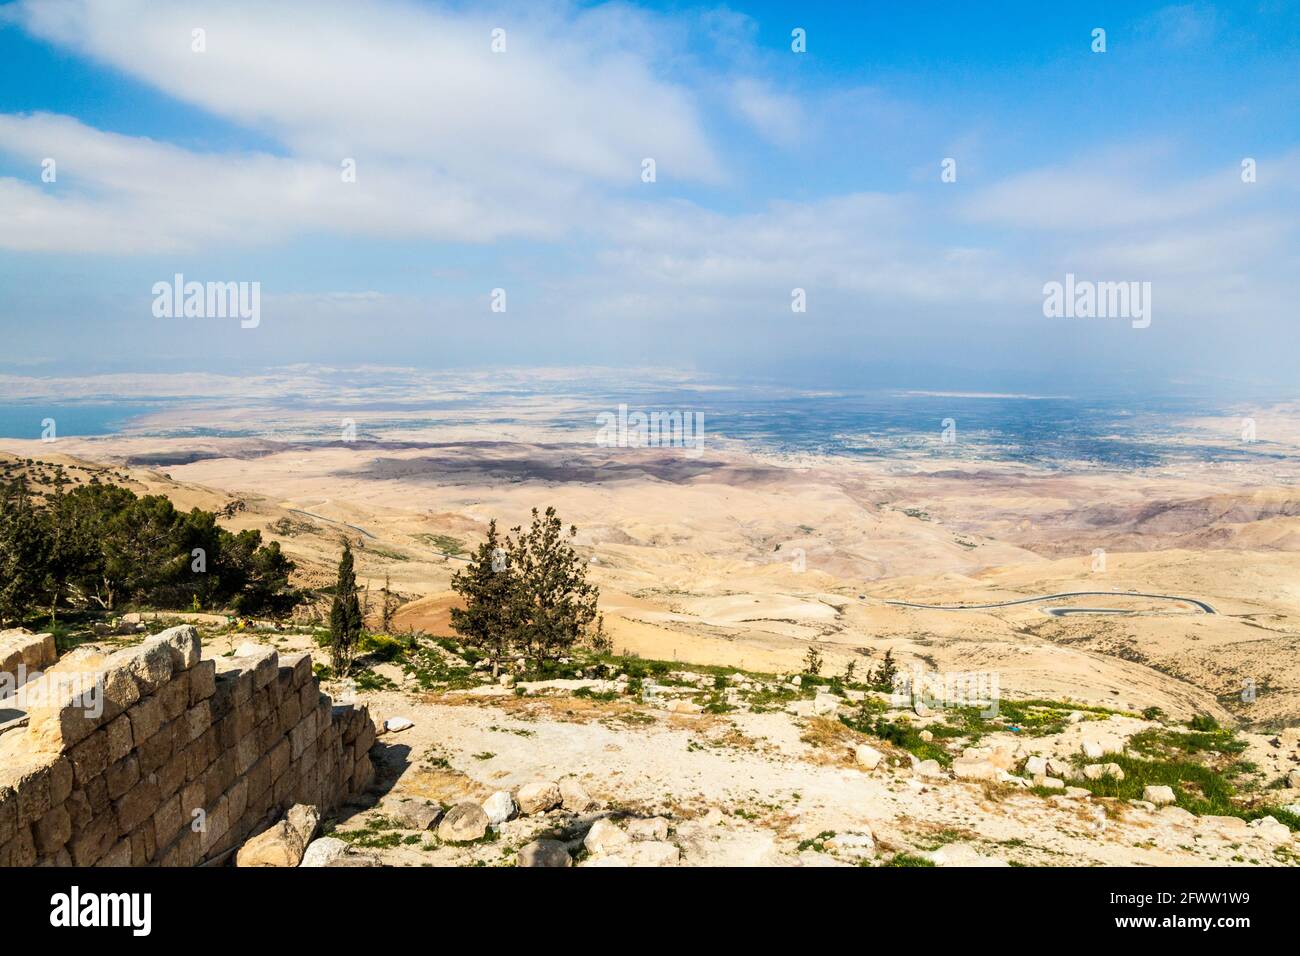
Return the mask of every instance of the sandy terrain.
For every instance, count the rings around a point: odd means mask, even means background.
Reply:
[[[375,592],[387,579],[406,602],[397,625],[446,634],[450,576],[462,563],[442,552],[471,550],[492,517],[506,528],[526,520],[530,508],[552,505],[578,529],[617,649],[651,657],[779,671],[795,668],[812,641],[835,669],[856,658],[867,665],[890,648],[905,668],[996,671],[1007,692],[1137,709],[1155,705],[1179,717],[1203,711],[1264,727],[1300,720],[1300,502],[1294,457],[1243,472],[1239,466],[1118,473],[1088,469],[1047,471],[1020,465],[776,456],[725,442],[699,456],[672,449],[601,448],[528,424],[504,441],[502,428],[456,426],[326,444],[253,439],[116,437],[35,442],[0,441],[0,452],[111,463],[143,492],[166,492],[182,506],[244,504],[226,524],[281,540],[309,584],[329,581],[343,534],[359,548],[359,579]],[[1042,603],[980,611],[919,610],[885,603],[971,604],[1067,591],[1144,592],[1195,597],[1218,611],[1211,616],[1190,605],[1120,597],[1059,600],[1057,606],[1109,608],[1127,613],[1050,616]]]

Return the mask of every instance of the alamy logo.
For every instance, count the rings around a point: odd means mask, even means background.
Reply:
[[[154,284],[151,290],[154,297],[152,311],[155,318],[240,318],[242,328],[257,328],[260,324],[260,282],[186,282],[182,274],[176,273],[171,283],[161,281]]]
[[[1073,273],[1067,273],[1064,283],[1053,281],[1046,283],[1042,290],[1044,296],[1043,315],[1049,318],[1129,318],[1133,328],[1147,328],[1151,323],[1151,285],[1150,281],[1098,282],[1076,279]]]
[[[699,455],[703,450],[704,432],[703,413],[675,411],[629,412],[627,404],[620,404],[617,413],[601,412],[595,421],[599,426],[595,443],[600,447],[639,448],[679,447]]]
[[[81,893],[78,886],[73,885],[68,893],[56,893],[51,898],[50,924],[54,927],[74,928],[79,927],[130,927],[136,937],[147,936],[151,933],[151,893]]]

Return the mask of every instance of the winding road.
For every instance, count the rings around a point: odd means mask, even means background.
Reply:
[[[923,604],[901,601],[885,601],[884,603],[897,606],[931,610],[957,611],[980,610],[998,608],[1072,597],[1095,596],[1143,598],[1183,602],[1195,605],[1208,615],[1217,613],[1211,605],[1203,601],[1188,597],[1126,591],[1077,591],[1030,597],[1002,602],[973,605],[939,605]],[[1048,611],[1059,616],[1063,613],[1120,613],[1119,609],[1085,608],[1059,608]]]

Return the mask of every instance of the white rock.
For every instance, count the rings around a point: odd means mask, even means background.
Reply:
[[[559,788],[555,783],[547,781],[536,781],[525,785],[517,790],[516,799],[521,814],[530,814],[544,812],[560,805],[561,799]]]
[[[1093,759],[1097,759],[1102,757],[1104,753],[1104,749],[1101,744],[1093,741],[1084,741],[1081,745],[1081,751],[1086,758]]]
[[[915,772],[920,776],[934,779],[944,777],[944,770],[937,760],[931,759],[922,761],[918,761],[914,768]]]
[[[1286,843],[1291,840],[1291,831],[1282,823],[1271,816],[1265,816],[1249,822],[1250,828],[1256,831],[1257,836],[1265,842],[1274,845]]]
[[[838,709],[840,705],[840,698],[833,694],[820,692],[815,695],[813,702],[813,713],[820,716],[823,715],[834,714]]]
[[[384,727],[385,731],[394,733],[403,731],[414,726],[414,722],[407,718],[403,717],[388,718],[384,722]]]
[[[1042,775],[1036,775],[1033,780],[1034,786],[1052,790],[1064,790],[1065,786],[1064,781],[1060,778]]]
[[[854,751],[855,758],[858,764],[867,770],[874,770],[880,763],[883,758],[883,754],[874,748],[866,744],[859,744]]]
[[[666,841],[669,833],[669,824],[667,820],[661,817],[653,817],[649,818],[634,818],[626,821],[626,832],[632,841]]]
[[[437,829],[437,837],[444,842],[458,843],[471,842],[485,836],[489,823],[486,813],[479,804],[471,801],[465,801],[451,808],[442,818]]]
[[[928,743],[933,741],[934,737],[933,733],[928,730],[921,730],[918,735],[921,740]]]
[[[1046,762],[1046,773],[1051,776],[1061,777],[1063,778],[1071,776],[1072,766],[1069,762],[1063,759],[1054,757],[1049,757]]]
[[[559,868],[572,866],[572,860],[565,844],[557,840],[540,839],[527,844],[518,851],[516,864],[520,867],[544,867]]]
[[[798,687],[802,685],[802,679],[800,675],[796,675],[791,678],[790,682],[793,686]]]
[[[513,796],[507,791],[497,791],[483,801],[482,807],[489,820],[489,824],[493,826],[499,826],[512,818],[518,812]]]
[[[323,867],[328,865],[334,860],[344,856],[349,852],[349,844],[340,839],[332,837],[323,837],[311,842],[307,847],[299,866],[304,867]]]
[[[1047,769],[1047,761],[1045,757],[1039,756],[1031,756],[1026,759],[1024,767],[1024,771],[1031,776],[1037,776],[1046,775]]]
[[[572,777],[567,777],[560,781],[558,788],[563,808],[575,813],[583,813],[595,806],[596,802],[577,779]]]
[[[1149,785],[1144,788],[1142,799],[1145,801],[1158,806],[1175,803],[1176,798],[1172,789],[1168,786]]]
[[[601,818],[594,823],[584,839],[583,843],[588,852],[595,856],[609,855],[623,850],[631,841],[628,835],[607,819]]]
[[[962,758],[954,761],[952,768],[954,775],[960,779],[991,781],[996,781],[1000,779],[1001,770],[988,760],[971,760]]]

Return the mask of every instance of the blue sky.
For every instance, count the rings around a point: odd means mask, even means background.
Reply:
[[[1295,4],[969,4],[507,5],[409,3],[169,3],[12,0],[0,10],[0,372],[243,370],[302,362],[342,365],[652,364],[836,385],[908,384],[927,387],[1184,386],[1224,390],[1289,383],[1299,358],[1295,325],[1300,297],[1300,12]],[[192,280],[261,282],[263,322],[254,330],[223,319],[155,319],[150,287],[179,271]],[[1104,319],[1045,319],[1041,287],[1069,272],[1094,280],[1151,282],[1151,327]],[[489,311],[491,289],[507,290],[507,313]],[[808,312],[791,313],[791,289],[806,289]],[[339,180],[341,159],[356,159],[357,183]],[[806,30],[807,53],[791,52],[791,29]],[[957,182],[940,182],[940,162],[956,159]],[[1244,157],[1257,161],[1257,182],[1240,181]],[[657,161],[656,182],[640,181],[644,156]],[[506,52],[491,53],[490,33],[505,28]],[[56,159],[57,181],[41,181],[42,159]],[[1106,29],[1106,52],[1091,51],[1095,27]],[[192,29],[205,30],[205,49],[192,49]]]

